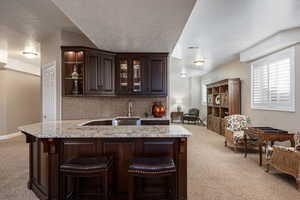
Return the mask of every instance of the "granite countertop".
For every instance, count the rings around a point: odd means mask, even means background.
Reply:
[[[188,137],[192,135],[190,132],[183,127],[179,125],[153,125],[131,126],[114,126],[110,125],[90,126],[80,126],[83,124],[90,121],[113,120],[108,118],[107,119],[89,120],[70,120],[52,121],[37,123],[19,127],[18,130],[27,134],[34,136],[38,138],[160,138],[164,137],[169,138],[173,138]],[[147,118],[143,119],[140,120],[169,120],[166,118]]]

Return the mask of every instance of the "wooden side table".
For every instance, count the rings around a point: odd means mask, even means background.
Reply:
[[[183,120],[183,112],[171,112],[171,121],[173,124],[173,121],[177,119],[178,120],[179,119],[182,124]]]
[[[288,132],[283,130],[277,129],[270,127],[248,127],[250,128],[244,130],[245,155],[246,158],[247,156],[247,136],[252,139],[256,139],[258,144],[259,150],[259,165],[262,166],[262,146],[267,144],[268,141],[270,141],[272,146],[276,140],[280,142],[285,141],[290,141],[292,147],[296,147],[295,146],[294,134]]]

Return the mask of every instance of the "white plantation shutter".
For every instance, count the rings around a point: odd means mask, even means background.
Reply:
[[[252,70],[252,101],[253,105],[260,106],[267,106],[268,102],[269,102],[268,75],[268,69],[266,64],[262,61],[253,65]]]
[[[291,100],[290,98],[291,94],[291,90],[290,85],[291,87],[290,74],[291,69],[290,64],[290,59],[283,59],[285,60],[281,60],[269,64],[269,74],[270,100],[272,104],[280,105],[283,106],[287,106],[289,105]]]
[[[257,109],[279,110],[282,111],[295,111],[295,97],[294,90],[295,92],[294,65],[294,48],[287,49],[262,59],[253,63],[251,67],[252,69],[252,81],[251,86],[252,90],[251,94],[251,100],[252,108]]]

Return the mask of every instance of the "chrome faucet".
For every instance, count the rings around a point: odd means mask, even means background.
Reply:
[[[132,112],[133,102],[132,104],[131,100],[129,100],[128,105],[128,117],[132,117]]]

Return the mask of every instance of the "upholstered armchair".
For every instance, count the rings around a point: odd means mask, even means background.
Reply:
[[[234,151],[236,152],[238,147],[239,148],[244,147],[244,132],[243,130],[248,128],[250,121],[249,117],[248,117],[244,115],[232,115],[225,117],[225,145],[226,147],[229,145],[233,147],[234,147]],[[252,141],[252,139],[248,139],[247,141],[247,145],[248,143],[250,144],[254,143],[257,141]]]
[[[191,109],[189,109],[188,113],[184,114],[183,117],[183,122],[189,122],[198,123],[202,123],[203,125],[203,123],[199,116],[200,114],[200,113],[199,109],[193,108]]]
[[[296,145],[297,150],[293,147],[288,147],[278,146],[274,145],[272,148],[272,152],[269,159],[268,158],[267,168],[267,172],[269,172],[271,166],[280,171],[295,177],[296,179],[296,186],[299,191],[300,189],[300,150],[298,145],[298,149]]]

